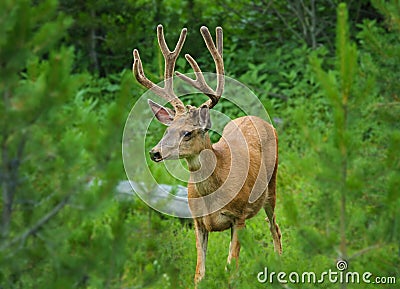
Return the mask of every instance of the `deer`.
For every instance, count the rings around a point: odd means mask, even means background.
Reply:
[[[275,212],[276,196],[276,184],[278,165],[278,142],[276,130],[270,123],[256,116],[245,116],[229,121],[223,130],[220,140],[212,145],[209,134],[211,123],[210,110],[219,102],[224,90],[223,31],[221,27],[216,27],[216,39],[215,43],[207,27],[201,26],[200,32],[216,66],[216,89],[212,88],[206,81],[203,73],[195,59],[187,53],[185,57],[195,72],[195,80],[176,71],[175,75],[192,87],[206,95],[209,99],[198,107],[184,104],[175,93],[173,87],[175,64],[186,38],[187,29],[183,27],[174,51],[169,49],[165,39],[162,25],[157,25],[158,42],[164,59],[164,88],[146,78],[138,49],[133,50],[134,61],[132,70],[134,76],[139,83],[169,103],[173,109],[161,105],[149,99],[148,103],[156,119],[167,127],[163,137],[149,152],[152,161],[159,162],[166,160],[186,159],[190,177],[188,183],[188,198],[189,208],[193,218],[196,239],[197,259],[194,281],[196,287],[205,275],[205,265],[209,232],[231,230],[231,236],[227,264],[231,264],[232,260],[239,264],[240,243],[238,237],[238,231],[245,226],[245,221],[255,216],[262,207],[266,211],[266,217],[272,237],[275,252],[282,254],[281,232],[276,220]]]

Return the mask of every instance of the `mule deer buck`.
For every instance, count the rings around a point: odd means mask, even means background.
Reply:
[[[255,216],[262,206],[266,213],[273,239],[274,248],[280,255],[282,251],[280,230],[275,220],[276,180],[278,165],[277,135],[272,125],[255,116],[240,117],[230,122],[225,126],[220,141],[212,145],[208,132],[211,127],[210,111],[218,102],[224,90],[224,67],[222,54],[223,46],[222,28],[216,28],[216,44],[213,40],[208,29],[203,26],[200,30],[207,47],[212,56],[216,66],[217,85],[215,90],[208,85],[198,63],[187,53],[185,57],[193,69],[196,76],[194,80],[176,71],[178,77],[209,97],[209,100],[197,108],[189,105],[185,106],[172,89],[175,63],[185,41],[187,30],[182,30],[177,44],[174,50],[170,52],[164,37],[163,28],[160,24],[157,28],[158,42],[165,60],[164,87],[158,86],[145,76],[138,50],[133,51],[134,59],[133,72],[138,82],[169,102],[173,106],[173,110],[162,106],[150,100],[148,102],[156,118],[168,127],[162,139],[150,152],[151,159],[156,162],[172,159],[186,159],[190,173],[190,179],[188,183],[188,202],[194,221],[196,236],[197,262],[194,280],[196,285],[204,276],[207,245],[209,232],[231,229],[231,240],[227,262],[231,263],[233,258],[238,265],[240,246],[237,230],[245,226],[245,220]]]

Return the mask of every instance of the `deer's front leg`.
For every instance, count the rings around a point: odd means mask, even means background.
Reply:
[[[234,224],[231,229],[231,240],[229,248],[229,253],[227,261],[228,266],[230,264],[231,264],[232,259],[235,259],[236,263],[236,268],[238,268],[239,261],[240,243],[238,237],[238,231],[239,229],[237,225],[235,224]]]
[[[195,223],[196,240],[197,256],[197,260],[196,271],[194,279],[196,285],[204,276],[205,274],[205,269],[206,255],[208,239],[208,232],[202,224],[197,220],[195,220],[194,225]]]

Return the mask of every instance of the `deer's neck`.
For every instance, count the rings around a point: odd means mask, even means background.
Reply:
[[[207,133],[202,141],[203,143],[200,145],[204,148],[203,149],[199,154],[192,156],[186,159],[188,166],[189,171],[192,173],[204,171],[206,165],[213,161],[213,156],[214,155],[212,144],[210,139],[208,133]]]
[[[187,159],[188,166],[190,173],[190,178],[189,182],[195,184],[197,190],[200,195],[206,195],[211,193],[215,191],[220,187],[222,182],[221,177],[219,174],[222,163],[223,163],[218,152],[213,149],[212,144],[207,134],[206,139],[205,148],[197,155]]]

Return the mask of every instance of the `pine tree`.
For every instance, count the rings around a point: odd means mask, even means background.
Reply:
[[[113,102],[98,108],[96,101],[85,97],[85,84],[91,79],[87,74],[73,74],[74,62],[74,49],[62,45],[63,36],[73,20],[59,12],[57,1],[4,0],[0,11],[0,141],[1,145],[0,180],[2,193],[0,207],[1,214],[0,235],[0,283],[2,288],[72,288],[75,284],[86,283],[91,274],[93,283],[98,282],[94,275],[106,276],[105,272],[111,272],[108,266],[100,266],[96,261],[103,264],[118,254],[105,248],[118,247],[120,243],[112,234],[122,234],[124,217],[119,218],[118,205],[112,200],[116,180],[123,178],[120,156],[120,146],[123,126],[131,93],[131,74],[124,72]],[[105,221],[104,212],[114,212],[110,218],[113,222]],[[99,280],[103,283],[111,282],[106,278],[115,278],[110,274]],[[97,237],[95,231],[107,232]]]
[[[27,162],[27,150],[37,149],[36,156],[44,157],[42,151],[51,143],[46,143],[46,135],[51,133],[46,131],[49,127],[46,122],[51,119],[53,122],[55,135],[60,132],[58,126],[62,120],[56,118],[56,108],[75,93],[79,84],[79,79],[69,76],[73,61],[72,59],[73,53],[71,49],[63,48],[57,51],[52,49],[58,41],[71,22],[71,20],[55,13],[57,5],[56,1],[47,1],[27,9],[31,5],[30,1],[5,1],[1,10],[3,22],[1,26],[0,60],[2,68],[0,72],[0,92],[2,97],[1,108],[1,141],[2,145],[1,180],[3,193],[1,234],[3,238],[9,238],[12,225],[12,213],[19,199],[16,195],[22,183],[26,182],[24,173],[21,169]],[[36,148],[32,147],[32,139],[37,138],[40,133],[43,137],[41,144],[37,143]],[[48,61],[41,61],[45,57]],[[60,206],[65,203],[61,201]],[[28,158],[31,163],[32,158]]]
[[[336,64],[334,70],[325,71],[321,66],[321,61],[316,57],[311,58],[317,79],[330,104],[332,113],[332,122],[326,129],[324,141],[314,144],[318,160],[317,173],[317,183],[323,192],[321,203],[326,202],[324,206],[329,206],[331,228],[340,237],[337,243],[339,256],[337,258],[349,261],[353,270],[370,271],[376,274],[396,276],[399,272],[394,269],[398,258],[394,252],[399,243],[398,223],[400,196],[393,191],[399,179],[399,163],[393,161],[394,154],[399,154],[399,135],[393,130],[393,123],[387,119],[390,114],[385,113],[387,102],[384,97],[385,89],[379,86],[375,79],[393,72],[379,68],[373,73],[369,72],[370,56],[359,52],[354,42],[350,40],[346,4],[339,4],[337,14]]]

